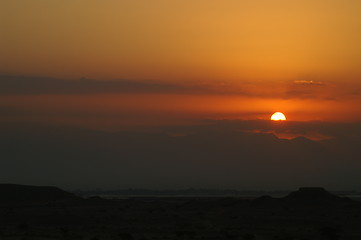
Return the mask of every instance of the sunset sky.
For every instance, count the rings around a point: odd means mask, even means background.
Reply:
[[[243,132],[273,134],[281,138],[291,139],[300,135],[316,141],[347,136],[356,141],[356,133],[360,133],[361,113],[361,0],[307,0],[301,1],[279,0],[115,0],[74,0],[70,1],[28,0],[0,0],[0,123],[5,130],[10,126],[27,127],[33,124],[37,126],[74,127],[97,131],[119,131],[160,130],[169,134],[182,135],[196,132],[195,127],[224,125],[228,121],[239,121],[231,129]],[[283,112],[287,118],[287,123],[269,123],[270,116],[277,111]]]
[[[130,108],[139,114],[149,111],[166,114],[170,111],[187,118],[226,118],[265,119],[274,111],[285,111],[291,120],[321,120],[356,121],[361,120],[361,110],[359,106],[361,91],[361,46],[361,20],[359,13],[361,2],[356,0],[340,1],[319,0],[315,1],[241,1],[237,0],[221,1],[210,0],[183,1],[128,1],[124,0],[88,1],[5,0],[1,3],[0,73],[4,76],[45,77],[74,81],[84,78],[102,81],[127,80],[150,84],[172,85],[173,90],[165,87],[161,92],[141,86],[119,92],[98,92],[84,95],[69,88],[55,95],[39,82],[30,83],[31,79],[25,80],[28,84],[17,83],[19,88],[32,88],[26,97],[15,90],[6,94],[6,85],[3,90],[2,105],[26,106],[45,110],[49,106],[73,103],[83,110],[123,112]],[[42,89],[40,96],[36,89]]]

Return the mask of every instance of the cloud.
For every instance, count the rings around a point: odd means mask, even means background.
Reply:
[[[194,132],[225,131],[252,132],[264,133],[285,134],[293,135],[294,137],[317,133],[324,136],[327,136],[327,139],[348,139],[354,141],[361,141],[361,122],[347,123],[316,121],[308,121],[304,122],[292,121],[286,121],[281,123],[265,120],[206,120],[200,121],[198,125],[184,126],[171,126],[158,128],[165,132]]]
[[[113,94],[123,95],[138,94],[171,95],[186,96],[215,96],[244,99],[265,100],[271,99],[276,100],[306,100],[345,101],[349,100],[356,101],[360,96],[357,92],[358,88],[355,84],[347,83],[327,83],[319,81],[304,80],[288,81],[247,81],[243,80],[238,82],[210,81],[177,82],[173,81],[157,81],[121,80],[98,80],[88,79],[68,80],[43,77],[17,76],[0,76],[0,96],[22,96],[45,95],[52,95],[56,97],[60,95],[104,95],[102,96]]]
[[[320,81],[306,80],[296,80],[295,79],[294,84],[300,85],[317,86],[326,86],[326,84]]]
[[[94,80],[90,79],[66,80],[43,77],[11,76],[0,76],[0,95],[27,95],[50,94],[91,94],[114,93],[151,93],[184,94],[235,94],[242,95],[246,94],[238,88],[230,87],[226,84],[214,83],[204,84],[181,84],[150,81],[113,80]]]
[[[315,94],[306,86],[325,86],[325,84],[317,82],[301,80],[295,81],[285,93],[284,88],[284,84],[289,85],[289,83],[276,82],[272,83],[268,82],[253,82],[241,81],[237,83],[232,83],[209,81],[180,83],[178,82],[137,81],[129,80],[94,80],[90,79],[66,80],[44,77],[16,76],[6,76],[4,75],[0,77],[0,95],[44,95],[51,94],[55,95],[68,94],[100,94],[115,93],[126,94],[130,93],[145,94],[191,94],[200,95],[204,94],[213,95],[225,95],[256,98],[320,98],[319,94]]]
[[[331,96],[335,94],[331,86],[326,84],[325,82],[310,80],[294,80],[287,85],[287,89],[284,95],[286,99],[298,98],[301,99],[329,99],[331,94]]]

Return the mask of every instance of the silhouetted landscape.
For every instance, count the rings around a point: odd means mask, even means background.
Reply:
[[[95,196],[87,198],[82,198],[54,187],[41,187],[6,184],[0,184],[0,239],[9,240],[42,239],[87,239],[91,240],[110,239],[128,240],[165,239],[193,239],[286,240],[312,240],[361,239],[361,202],[332,194],[321,188],[301,188],[281,198],[276,198],[269,196],[262,196],[252,199],[244,199],[240,197],[178,197],[174,196],[162,197],[136,197],[120,199],[105,199]]]

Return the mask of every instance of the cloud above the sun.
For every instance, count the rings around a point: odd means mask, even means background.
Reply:
[[[57,95],[68,94],[163,94],[209,95],[220,95],[239,96],[255,98],[306,99],[335,99],[340,96],[349,96],[358,97],[358,87],[348,87],[342,84],[342,87],[333,83],[328,83],[320,81],[308,80],[295,80],[274,82],[262,81],[251,81],[241,80],[237,82],[210,81],[178,82],[152,81],[137,81],[124,79],[116,80],[97,80],[84,78],[75,80],[66,80],[46,77],[18,76],[0,75],[0,96],[19,95],[36,95],[53,94]]]

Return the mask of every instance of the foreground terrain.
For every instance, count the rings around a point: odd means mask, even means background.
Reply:
[[[181,239],[207,239],[282,240],[297,239],[301,240],[324,239],[361,239],[361,202],[335,196],[320,188],[303,188],[283,198],[273,198],[266,196],[251,200],[236,198],[182,197],[150,197],[107,200],[96,197],[84,199],[68,194],[60,194],[52,188],[52,192],[57,192],[56,198],[48,198],[43,201],[39,198],[42,194],[36,194],[36,199],[31,199],[31,194],[21,198],[2,198],[0,210],[0,240],[65,239],[86,239],[93,240],[110,239],[114,240]],[[44,189],[45,195],[49,189]]]

